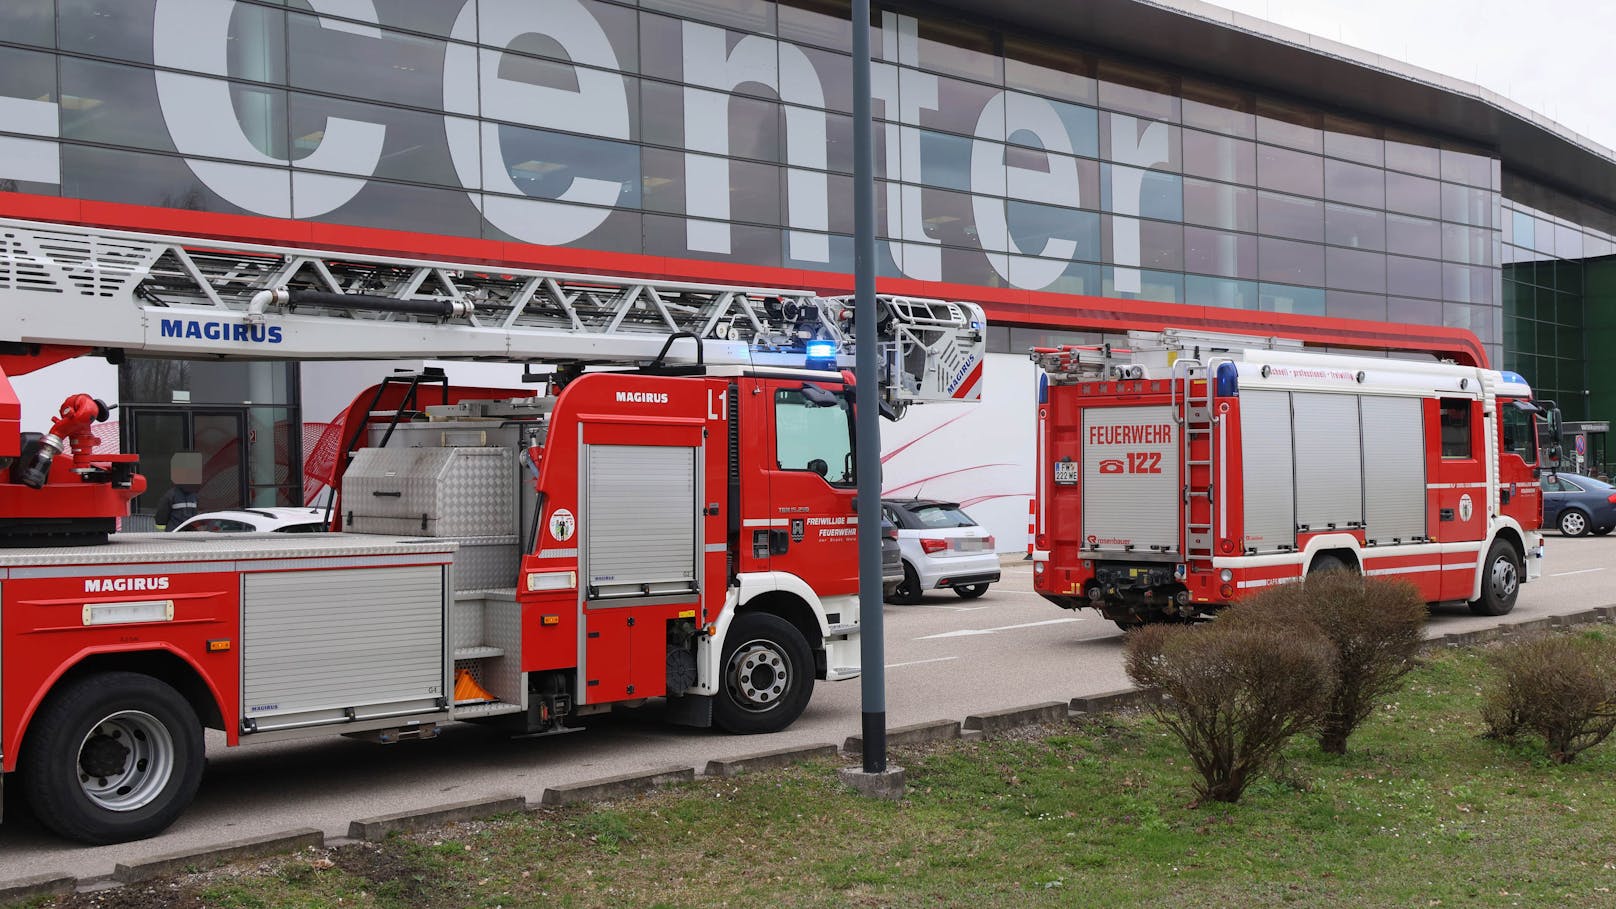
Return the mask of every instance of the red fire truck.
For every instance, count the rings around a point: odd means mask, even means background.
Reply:
[[[662,697],[673,721],[749,734],[783,729],[805,709],[815,682],[859,674],[859,617],[853,448],[855,389],[847,372],[852,302],[795,291],[652,282],[373,257],[6,221],[0,267],[0,552],[0,754],[42,822],[65,836],[99,844],[154,835],[182,813],[200,783],[204,727],[221,730],[228,745],[331,733],[388,741],[432,737],[448,721],[483,721],[522,734],[562,731],[569,718]],[[457,358],[525,362],[542,392],[455,388],[436,371],[383,382],[348,408],[329,534],[110,534],[144,484],[134,455],[97,452],[90,427],[107,409],[88,394],[70,397],[48,432],[28,432],[6,378],[80,354],[264,359]],[[974,304],[880,297],[883,381],[860,402],[900,412],[908,403],[979,398],[985,324]]]
[[[1094,347],[1041,348],[1032,354],[1045,375],[1039,406],[1034,573],[1037,592],[1062,608],[1093,607],[1123,628],[1205,615],[1255,590],[1331,568],[1412,582],[1428,602],[1465,601],[1476,614],[1501,615],[1513,609],[1520,585],[1542,571],[1539,423],[1559,419],[1551,403],[1536,402],[1520,375],[1447,362],[1382,359],[1305,350],[1291,342],[1168,332],[1131,334],[1128,350]]]

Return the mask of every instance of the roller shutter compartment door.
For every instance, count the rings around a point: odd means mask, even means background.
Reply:
[[[1427,531],[1424,425],[1420,398],[1365,396],[1361,399],[1367,540],[1383,545],[1425,538]]]
[[[584,540],[583,556],[589,598],[594,601],[694,594],[697,590],[697,559],[698,495],[697,448],[686,446],[594,445],[586,445],[585,494],[580,522]]]
[[[1298,393],[1292,395],[1293,428],[1295,448],[1296,523],[1312,532],[1361,526],[1363,519],[1363,475],[1357,394]]]
[[[1239,398],[1242,459],[1241,475],[1244,507],[1244,534],[1243,549],[1270,552],[1295,549],[1296,512],[1290,393],[1281,391],[1242,391]]]

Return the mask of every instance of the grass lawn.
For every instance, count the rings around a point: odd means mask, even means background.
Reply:
[[[1194,806],[1190,770],[1175,740],[1147,716],[1110,717],[1024,731],[1011,738],[894,753],[908,772],[909,795],[899,804],[861,800],[840,787],[828,762],[728,781],[708,780],[617,805],[536,813],[349,846],[41,904],[45,906],[394,907],[766,907],[921,906],[1241,907],[1278,905],[1347,907],[1616,906],[1616,742],[1594,748],[1570,766],[1554,766],[1532,751],[1480,739],[1479,691],[1488,673],[1481,651],[1435,654],[1351,741],[1345,758],[1325,757],[1311,740],[1294,740],[1276,774],[1253,785],[1240,805]]]

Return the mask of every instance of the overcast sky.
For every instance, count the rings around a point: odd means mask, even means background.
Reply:
[[[1218,5],[1350,45],[1483,86],[1546,116],[1608,148],[1616,148],[1616,79],[1611,79],[1611,63],[1616,54],[1616,0],[1208,0]]]

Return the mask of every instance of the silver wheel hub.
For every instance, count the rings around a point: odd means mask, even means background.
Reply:
[[[142,711],[129,710],[112,714],[95,724],[80,745],[77,757],[77,774],[82,791],[91,802],[103,809],[122,812],[135,810],[150,804],[166,786],[174,771],[176,751],[171,734],[156,718]]]
[[[1561,519],[1561,527],[1563,532],[1568,534],[1575,535],[1582,533],[1585,529],[1586,525],[1586,521],[1581,514],[1573,512],[1566,515]]]
[[[790,666],[783,652],[772,641],[754,640],[741,645],[731,656],[725,674],[726,686],[734,702],[744,709],[753,712],[763,712],[775,707],[791,685]]]
[[[1491,571],[1491,584],[1496,595],[1506,599],[1515,593],[1519,581],[1517,571],[1513,561],[1505,557],[1494,561]]]

